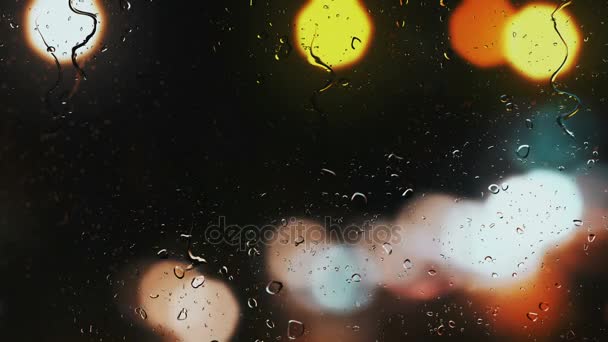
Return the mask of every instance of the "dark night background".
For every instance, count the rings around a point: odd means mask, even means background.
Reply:
[[[549,84],[528,81],[508,68],[477,69],[450,52],[446,18],[459,1],[447,1],[449,8],[442,8],[434,1],[413,1],[401,8],[398,1],[365,1],[375,25],[374,44],[359,64],[337,74],[350,82],[346,87],[335,87],[318,98],[322,113],[311,106],[311,94],[327,80],[322,69],[310,65],[295,50],[277,62],[273,56],[281,36],[291,36],[293,16],[305,1],[245,1],[133,1],[131,11],[120,10],[120,1],[103,1],[108,25],[102,42],[109,47],[83,66],[89,77],[63,110],[72,112],[54,120],[43,100],[56,75],[53,66],[35,56],[25,44],[22,30],[9,25],[22,22],[26,1],[13,0],[0,3],[0,275],[0,332],[6,340],[101,341],[154,339],[121,315],[115,296],[124,279],[125,266],[134,278],[138,271],[131,263],[156,256],[158,248],[166,248],[183,258],[184,240],[178,237],[193,225],[195,237],[221,214],[234,224],[265,224],[289,215],[320,217],[331,215],[352,221],[378,214],[389,217],[408,200],[400,194],[409,187],[418,192],[437,191],[473,197],[499,176],[521,173],[526,169],[507,153],[532,136],[524,121],[532,118],[556,144],[576,153],[571,159],[555,161],[538,155],[535,162],[554,168],[562,164],[574,170],[583,165],[591,152],[582,149],[584,141],[601,151],[605,149],[608,36],[605,22],[608,6],[604,1],[578,0],[570,7],[589,42],[584,43],[577,68],[562,79],[569,89],[581,96],[585,109],[569,122],[578,139],[572,142],[552,122],[561,98],[552,95]],[[230,284],[242,303],[245,289],[264,287],[262,258],[252,259],[230,247],[207,246],[201,240],[198,247],[210,262],[212,271],[226,264],[235,278]],[[594,310],[597,303],[606,303],[606,274],[585,282],[587,291],[572,295],[571,300],[589,304],[578,325],[590,340],[606,338],[605,321]],[[244,317],[237,334],[246,341],[264,324],[262,313],[257,317]],[[368,194],[368,205],[352,205],[350,195],[356,191]],[[518,108],[509,112],[498,98],[507,93]],[[401,332],[388,326],[384,340],[400,340]],[[321,167],[335,171],[338,177],[329,179],[320,173]],[[410,336],[424,336],[424,330],[411,327]],[[395,20],[406,19],[406,28],[395,28]],[[66,67],[68,87],[74,71]],[[404,160],[387,158],[393,152]],[[452,151],[461,150],[461,157],[455,158]]]

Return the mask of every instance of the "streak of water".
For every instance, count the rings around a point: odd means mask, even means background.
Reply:
[[[574,108],[566,113],[559,114],[556,119],[557,123],[564,131],[568,135],[572,138],[576,138],[573,132],[566,127],[565,121],[571,118],[579,112],[582,104],[580,98],[574,94],[558,88],[556,81],[557,77],[566,63],[569,57],[569,50],[568,45],[562,35],[558,28],[556,19],[555,18],[555,14],[571,4],[573,0],[560,0],[559,4],[551,15],[551,20],[553,21],[554,29],[557,33],[562,43],[565,47],[566,53],[564,58],[561,64],[552,75],[550,79],[550,83],[555,92],[560,95],[567,95],[569,99],[573,99],[577,102]]]
[[[38,22],[38,17],[35,21],[36,29],[47,49],[54,59],[57,70],[57,78],[55,82],[47,91],[45,97],[45,101],[47,108],[51,114],[55,117],[59,117],[61,113],[57,112],[52,104],[51,99],[52,95],[59,87],[62,82],[62,70],[61,65],[55,54],[55,48],[49,45],[43,35],[40,29]]]
[[[336,76],[334,71],[329,65],[322,61],[320,57],[314,53],[313,49],[315,37],[317,36],[316,29],[309,47],[309,51],[312,58],[314,59],[315,63],[323,67],[328,71],[330,75],[329,79],[325,85],[321,88],[313,92],[311,99],[312,104],[314,109],[318,112],[324,114],[318,104],[318,98],[319,94],[324,92],[331,88],[335,83]]]
[[[82,11],[78,9],[73,6],[73,0],[68,0],[68,4],[71,11],[79,15],[87,16],[93,20],[93,29],[85,38],[81,43],[75,45],[72,49],[72,63],[75,68],[78,72],[80,77],[86,81],[86,75],[84,71],[80,66],[77,61],[76,56],[77,58],[77,50],[81,48],[87,44],[97,31],[97,16],[93,13]]]

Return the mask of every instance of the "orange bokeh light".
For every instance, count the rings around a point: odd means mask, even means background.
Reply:
[[[508,291],[482,291],[471,298],[482,303],[488,303],[484,315],[484,321],[491,322],[498,336],[510,336],[512,341],[526,339],[532,332],[538,337],[544,337],[545,339],[556,332],[569,319],[567,294],[569,285],[566,275],[557,269],[543,271],[540,276],[523,283],[519,288]]]
[[[451,17],[449,23],[449,31],[453,50],[460,56],[476,66],[485,68],[500,65],[506,62],[503,50],[503,29],[512,14],[516,11],[508,0],[465,0],[454,12]]]

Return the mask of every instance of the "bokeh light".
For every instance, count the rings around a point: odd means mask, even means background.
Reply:
[[[481,67],[490,67],[503,64],[505,61],[503,50],[503,37],[502,32],[511,15],[514,13],[514,9],[508,0],[465,0],[460,6],[456,8],[450,18],[449,25],[449,30],[451,42],[453,50],[466,60],[476,66]]]
[[[50,62],[54,63],[54,59],[50,52],[54,52],[60,63],[71,63],[72,48],[78,44],[84,42],[87,36],[92,32],[94,25],[93,18],[75,13],[70,8],[67,1],[47,0],[32,0],[26,9],[24,30],[28,44],[39,56]],[[98,0],[73,1],[73,7],[78,10],[95,14],[97,19],[97,31],[88,43],[77,51],[79,59],[85,58],[99,46],[103,30],[103,12]]]
[[[364,269],[365,260],[357,250],[343,246],[334,246],[323,251],[314,259],[311,272],[310,284],[314,301],[319,307],[330,312],[347,313],[357,310],[368,305],[372,297],[374,284],[376,278],[373,274],[374,268]]]
[[[153,265],[145,272],[138,287],[137,299],[138,303],[133,313],[135,319],[156,330],[161,335],[167,336],[166,341],[177,339],[181,341],[220,340],[230,340],[237,326],[240,312],[238,303],[232,292],[222,281],[206,278],[202,274],[195,270],[186,271],[181,279],[176,276],[174,269],[177,265],[183,270],[187,270],[187,264],[178,262],[164,261]]]
[[[556,5],[544,4],[530,4],[513,16],[503,33],[503,37],[505,44],[505,56],[513,67],[518,71],[529,78],[537,80],[548,79],[559,67],[566,56],[568,50],[568,58],[562,70],[566,71],[576,63],[576,58],[580,49],[581,38],[575,22],[565,9],[558,11],[555,15],[557,26],[569,49],[566,49],[554,27],[551,15],[556,9]]]
[[[298,49],[308,60],[311,64],[323,67],[313,56],[317,56],[322,62],[333,68],[339,68],[348,66],[359,60],[370,46],[373,29],[371,20],[366,10],[358,0],[312,0],[298,13],[295,25],[295,41]]]
[[[450,242],[443,245],[443,253],[451,258],[453,264],[473,274],[478,283],[489,284],[493,286],[513,286],[536,275],[539,270],[544,254],[549,247],[567,242],[572,235],[583,213],[583,199],[573,177],[555,171],[535,170],[525,175],[508,178],[498,186],[497,193],[488,193],[489,197],[485,203],[469,201],[464,202],[447,212],[444,221],[445,230],[441,240]]]
[[[382,277],[381,282],[383,286],[391,292],[404,297],[420,300],[428,300],[436,297],[455,288],[454,283],[458,284],[464,277],[451,277],[452,271],[445,263],[441,255],[442,240],[436,238],[441,235],[443,214],[456,204],[453,198],[447,195],[433,194],[425,194],[425,196],[413,200],[411,204],[404,208],[391,225],[392,238],[378,247],[378,240],[361,246],[370,253],[370,259],[376,261]],[[384,229],[390,224],[384,223],[379,223],[372,229]],[[437,272],[432,276],[428,275],[430,270]]]
[[[267,259],[267,267],[271,280],[281,282],[286,288],[281,292],[291,297],[294,304],[309,311],[330,313],[336,315],[348,314],[363,309],[369,305],[374,297],[374,291],[379,275],[376,264],[367,260],[365,252],[352,246],[334,244],[332,235],[327,233],[323,225],[308,221],[295,220],[286,226],[278,229],[277,236],[281,237],[268,245],[266,254],[273,257]]]
[[[525,327],[534,329],[535,333],[540,336],[550,336],[552,332],[564,325],[569,320],[568,297],[564,296],[565,288],[568,284],[567,278],[560,267],[555,267],[545,267],[540,271],[541,275],[525,282],[520,282],[518,286],[506,291],[502,289],[498,291],[488,291],[484,290],[471,293],[471,300],[480,303],[488,303],[489,308],[485,312],[484,320],[493,322],[493,327],[499,336],[510,336],[509,341],[520,341],[525,340],[529,337],[530,329],[521,329]],[[549,341],[553,339],[546,338],[541,340]]]

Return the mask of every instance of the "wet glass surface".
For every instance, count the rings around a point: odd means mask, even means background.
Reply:
[[[602,262],[608,255],[608,172],[602,160],[605,144],[608,41],[606,22],[608,5],[599,1],[427,0],[340,0],[179,2],[156,0],[19,0],[0,3],[0,272],[0,332],[5,340],[76,341],[441,341],[608,341],[608,274]]]

